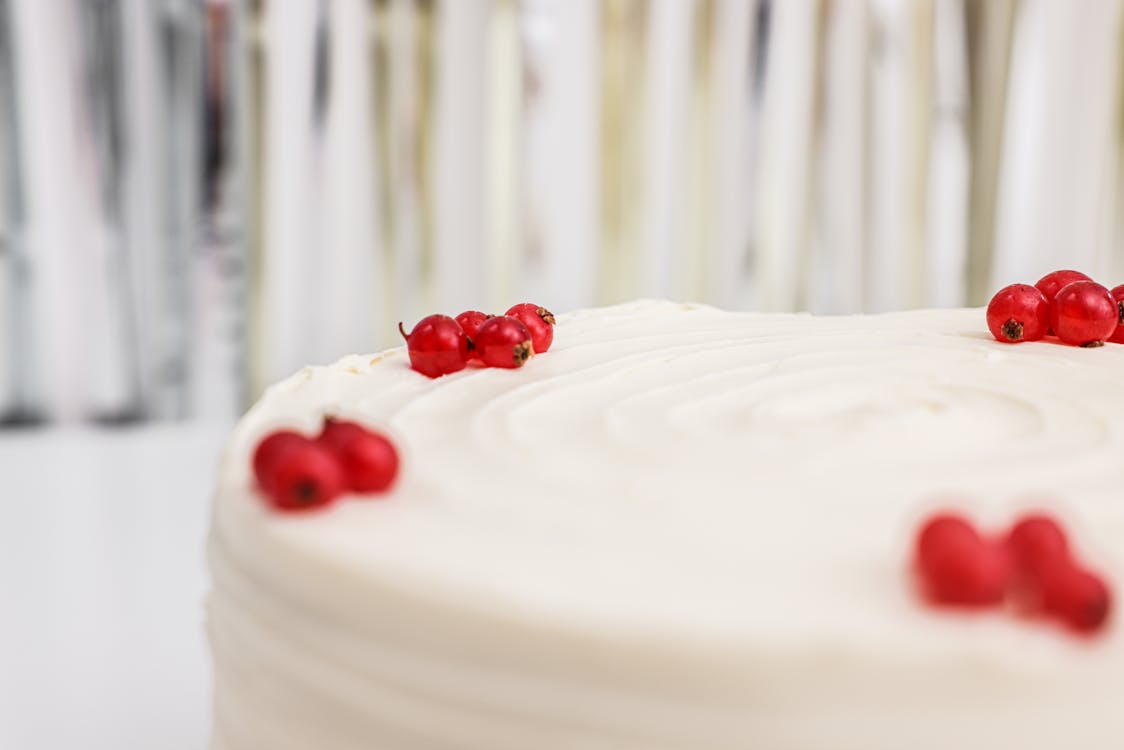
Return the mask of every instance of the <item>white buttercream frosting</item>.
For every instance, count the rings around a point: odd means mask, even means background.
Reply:
[[[208,607],[216,682],[215,748],[225,750],[308,748],[697,750],[752,747],[831,750],[1116,748],[1124,734],[1124,626],[1088,640],[999,611],[971,616],[921,605],[906,570],[913,529],[927,511],[952,504],[997,530],[1026,508],[1044,508],[1067,520],[1085,557],[1115,583],[1124,578],[1124,345],[1088,350],[1050,343],[1000,344],[989,338],[981,310],[926,311],[857,317],[737,314],[700,306],[646,301],[559,316],[553,348],[518,370],[471,369],[432,381],[412,371],[402,348],[306,369],[272,388],[238,425],[222,461],[210,549],[214,588]],[[326,413],[389,430],[405,456],[396,490],[379,498],[346,497],[325,512],[283,516],[268,509],[255,490],[248,460],[258,439],[279,426],[315,432]]]

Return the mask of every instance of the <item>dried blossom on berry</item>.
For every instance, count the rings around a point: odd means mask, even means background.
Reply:
[[[486,366],[512,369],[522,367],[534,352],[530,332],[524,324],[515,318],[504,316],[499,316],[488,320],[479,328],[476,347],[482,361]]]
[[[530,303],[521,303],[512,307],[506,312],[507,316],[512,317],[523,323],[531,334],[534,353],[539,354],[546,352],[552,344],[554,335],[555,317],[550,311],[543,307]]]

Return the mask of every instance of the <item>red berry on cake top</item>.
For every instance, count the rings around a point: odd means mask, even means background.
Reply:
[[[510,308],[504,315],[517,319],[525,325],[531,334],[534,353],[539,354],[546,352],[552,344],[554,331],[555,319],[551,312],[540,306],[530,303],[521,303]]]
[[[331,453],[311,439],[301,437],[301,442],[287,441],[284,447],[267,449],[271,455],[261,459],[265,476],[259,476],[259,482],[271,504],[277,509],[289,511],[308,510],[328,505],[338,497],[343,488],[343,477],[339,465]],[[259,464],[257,453],[262,453],[262,448],[275,434],[261,443],[255,457],[255,467]]]
[[[1036,577],[1043,577],[1053,570],[1070,564],[1070,554],[1068,541],[1065,532],[1055,520],[1043,514],[1030,514],[1019,519],[1012,527],[1007,536],[1006,543],[1016,567]]]
[[[386,491],[393,483],[398,473],[399,459],[397,451],[393,443],[383,435],[370,431],[355,423],[329,418],[325,423],[318,440],[334,457],[341,468],[345,486],[351,491],[359,493],[377,493]]]
[[[1072,282],[1082,280],[1091,280],[1087,275],[1078,271],[1062,269],[1052,272],[1042,277],[1035,285],[1043,294],[1051,306],[1057,293],[1062,288]],[[1051,324],[1046,332],[1051,335],[1055,332]]]
[[[1046,334],[1050,317],[1050,305],[1043,294],[1038,288],[1024,284],[1014,284],[1004,288],[995,294],[988,307],[986,317],[989,329],[994,337],[1001,342],[1010,343],[1041,340]]]
[[[527,327],[517,319],[506,316],[492,317],[480,326],[475,345],[481,360],[486,366],[504,368],[520,368],[533,353],[532,337]]]
[[[973,606],[996,605],[1013,599],[1027,613],[1049,616],[1080,632],[1093,632],[1105,626],[1111,609],[1111,592],[1103,579],[1080,564],[1072,555],[1066,533],[1055,519],[1040,513],[1026,515],[1016,521],[1001,543],[980,534],[968,520],[957,514],[941,513],[931,517],[921,526],[915,539],[914,566],[923,591],[933,603],[946,606]]]
[[[305,445],[308,441],[307,437],[290,430],[272,432],[259,442],[252,457],[252,466],[255,478],[260,486],[267,492],[271,491],[275,475],[276,465],[288,451]]]
[[[1048,577],[1044,585],[1044,607],[1046,611],[1074,630],[1083,633],[1091,633],[1103,627],[1107,622],[1112,608],[1111,595],[1104,581],[1098,576],[1077,566],[1067,566]]]
[[[1090,277],[1083,273],[1073,270],[1057,270],[1042,277],[1035,285],[1043,294],[1048,302],[1052,303],[1057,293],[1065,286],[1076,281],[1090,281]]]
[[[1055,295],[1051,309],[1051,324],[1055,333],[1063,342],[1084,347],[1100,346],[1115,332],[1119,322],[1119,309],[1109,290],[1093,281],[1076,281],[1065,286]]]
[[[917,538],[916,549],[917,570],[926,594],[936,603],[961,606],[987,606],[1002,602],[1011,575],[1007,557],[1001,547],[981,537],[968,521],[956,515],[939,515],[929,520],[922,528]]]
[[[400,322],[399,329],[406,342],[411,365],[413,369],[429,377],[434,378],[459,371],[466,367],[468,356],[468,339],[462,327],[452,317],[437,314],[424,317],[408,335]]]
[[[1118,320],[1117,329],[1109,339],[1112,343],[1124,343],[1124,285],[1120,285],[1112,289],[1110,293],[1117,304],[1118,310]]]
[[[494,316],[478,311],[466,311],[458,315],[455,319],[467,336],[469,341],[469,350],[468,357],[470,360],[479,359],[479,355],[475,348],[475,342],[480,326],[487,320]]]

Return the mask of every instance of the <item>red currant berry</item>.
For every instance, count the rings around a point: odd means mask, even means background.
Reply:
[[[1068,566],[1049,577],[1045,583],[1044,594],[1044,603],[1047,611],[1060,619],[1076,631],[1088,633],[1098,630],[1107,622],[1111,609],[1111,595],[1108,588],[1102,579],[1094,574],[1074,566]]]
[[[353,492],[364,493],[383,492],[391,486],[397,475],[399,464],[398,454],[393,444],[384,436],[370,431],[355,423],[333,419],[327,419],[318,441],[330,451],[340,465],[346,487]]]
[[[302,447],[308,443],[308,438],[293,431],[287,430],[273,432],[259,442],[254,452],[252,460],[253,471],[258,484],[264,491],[270,492],[276,464],[287,452],[295,448]]]
[[[1040,340],[1045,336],[1049,324],[1050,306],[1042,292],[1035,287],[1023,284],[1015,284],[1006,287],[995,294],[988,307],[986,317],[989,330],[998,341],[1009,343]]]
[[[1040,279],[1035,285],[1043,294],[1051,306],[1058,291],[1065,286],[1075,281],[1086,280],[1092,280],[1088,276],[1080,272],[1072,270],[1059,270],[1050,273]],[[1054,331],[1051,324],[1048,328],[1047,333],[1052,335]]]
[[[513,368],[520,368],[533,353],[531,334],[523,323],[511,317],[500,316],[489,319],[480,327],[475,345],[482,362],[488,367]]]
[[[916,556],[921,565],[928,565],[938,558],[944,555],[944,550],[951,544],[969,543],[974,544],[982,541],[978,532],[970,522],[962,516],[950,513],[941,513],[931,517],[921,527],[916,540]]]
[[[1051,311],[1051,324],[1058,337],[1065,343],[1087,347],[1100,346],[1116,331],[1119,319],[1119,310],[1116,302],[1106,288],[1092,281],[1076,281],[1062,288],[1055,296]]]
[[[468,340],[462,328],[453,318],[443,315],[430,315],[419,322],[408,335],[400,322],[399,329],[401,334],[406,341],[412,368],[417,371],[431,378],[460,371],[466,367],[468,351]]]
[[[518,320],[524,324],[531,334],[534,353],[539,354],[546,352],[552,344],[555,319],[552,313],[544,308],[530,303],[521,303],[510,308],[505,314]]]
[[[1048,302],[1052,302],[1057,293],[1065,286],[1076,281],[1090,281],[1090,277],[1083,273],[1073,270],[1057,270],[1046,275],[1039,280],[1035,285],[1043,294],[1046,298]]]
[[[1007,537],[1007,546],[1014,564],[1020,573],[1040,581],[1054,570],[1069,566],[1070,558],[1068,541],[1064,531],[1056,521],[1045,515],[1034,514],[1023,517],[1014,524]]]
[[[456,321],[462,328],[469,340],[469,351],[468,356],[469,360],[478,360],[479,356],[474,343],[481,325],[487,320],[494,316],[477,311],[466,311],[456,317]]]
[[[1001,602],[1005,594],[1010,576],[1009,564],[1005,553],[1000,546],[984,540],[965,519],[952,515],[939,515],[929,520],[922,528],[917,538],[916,553],[917,571],[926,594],[936,603],[945,605],[974,606],[992,605]]]
[[[1116,302],[1118,310],[1118,322],[1117,329],[1109,339],[1112,343],[1124,343],[1124,285],[1120,285],[1112,289],[1110,293]]]
[[[326,506],[338,497],[343,488],[343,479],[340,467],[331,453],[314,441],[305,439],[305,444],[288,449],[275,461],[267,495],[275,509],[288,511],[305,510]]]

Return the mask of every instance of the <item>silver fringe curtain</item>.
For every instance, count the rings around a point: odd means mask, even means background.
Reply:
[[[1124,280],[1124,0],[994,0],[245,0],[234,2],[0,1],[0,240],[0,407],[13,422],[35,415],[119,418],[231,413],[270,381],[308,363],[394,344],[395,325],[434,310],[499,309],[525,298],[562,310],[647,295],[698,300],[733,308],[844,313],[983,303],[994,286],[1066,266],[1079,266],[1114,284]]]

